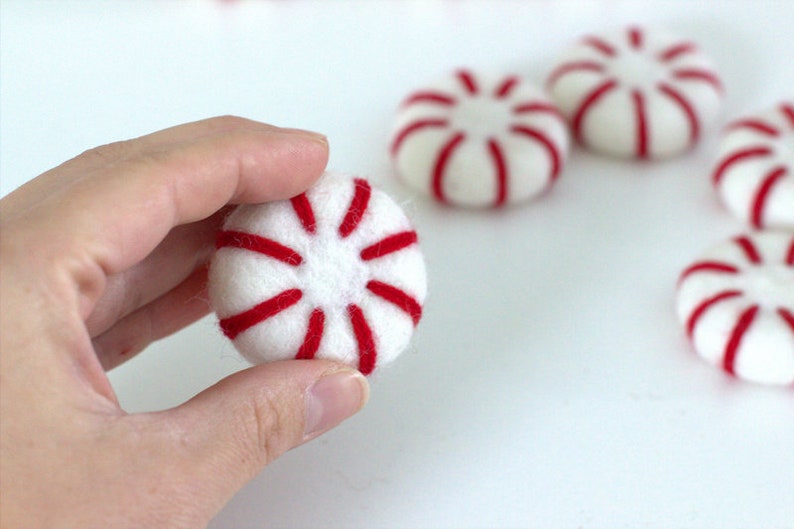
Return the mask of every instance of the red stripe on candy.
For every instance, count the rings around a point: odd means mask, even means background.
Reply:
[[[731,123],[727,128],[729,131],[741,129],[749,129],[769,137],[778,137],[780,134],[780,129],[758,119],[745,119]]]
[[[609,57],[613,57],[617,55],[617,51],[613,46],[602,39],[598,37],[594,36],[590,36],[583,39],[582,42],[583,44],[592,48]]]
[[[253,234],[235,231],[222,231],[218,233],[216,241],[216,248],[218,249],[226,247],[243,249],[259,253],[278,260],[292,266],[297,266],[301,264],[303,260],[300,254],[290,248],[270,239]]]
[[[368,261],[382,257],[399,251],[418,242],[418,237],[416,231],[405,231],[387,237],[365,248],[360,253],[361,260]]]
[[[780,105],[780,110],[788,121],[791,128],[794,129],[794,105],[784,103]]]
[[[446,167],[454,151],[465,139],[465,134],[461,132],[453,136],[441,149],[433,171],[432,186],[433,195],[439,201],[443,203],[447,202],[443,189],[443,183]]]
[[[641,49],[643,45],[643,34],[640,28],[629,28],[629,40],[631,47],[637,50]]]
[[[785,263],[790,266],[794,266],[794,238],[792,238],[792,241],[790,246],[788,252]]]
[[[742,292],[737,290],[731,290],[729,291],[725,291],[705,300],[695,308],[695,310],[691,313],[686,325],[686,331],[688,336],[692,339],[697,325],[702,316],[714,305],[729,299],[735,298],[742,295]]]
[[[443,128],[449,125],[448,121],[444,119],[426,119],[413,122],[401,130],[395,137],[390,150],[392,156],[396,156],[397,153],[401,145],[406,138],[417,131],[427,128]]]
[[[221,319],[220,326],[225,336],[233,340],[241,333],[257,324],[270,318],[296,304],[302,297],[302,292],[298,289],[291,289],[283,292],[259,304],[248,310],[236,315]]]
[[[732,239],[737,244],[750,262],[754,264],[762,264],[762,259],[760,254],[752,241],[746,236],[742,236]]]
[[[636,134],[637,138],[636,151],[637,158],[648,159],[648,129],[646,109],[643,93],[640,90],[634,89],[631,94],[634,105],[634,109],[636,120]]]
[[[664,83],[659,83],[658,90],[677,104],[682,110],[689,121],[690,129],[690,145],[694,144],[698,141],[700,134],[700,125],[694,108],[684,95],[679,92],[676,88],[671,85]]]
[[[681,274],[679,281],[679,283],[686,279],[692,274],[700,272],[709,272],[731,274],[735,274],[739,272],[739,268],[730,264],[717,261],[701,261],[693,264],[684,270]]]
[[[343,220],[338,229],[339,233],[342,238],[346,238],[357,228],[367,209],[371,195],[372,190],[370,185],[366,180],[360,179],[354,179],[354,195]]]
[[[314,234],[316,230],[316,221],[311,204],[306,194],[304,193],[292,198],[291,201],[292,206],[300,221],[302,226],[307,233]]]
[[[683,42],[674,45],[662,51],[658,56],[658,60],[662,62],[670,62],[685,54],[695,52],[697,48],[693,43]]]
[[[506,201],[508,193],[508,185],[509,181],[507,164],[501,146],[497,140],[490,138],[487,142],[489,153],[494,165],[496,174],[497,190],[496,197],[494,203],[494,207],[498,207],[503,206]]]
[[[377,359],[377,352],[373,333],[361,308],[354,304],[350,304],[347,308],[348,313],[358,347],[359,361],[358,369],[363,375],[368,375],[374,370]]]
[[[768,147],[760,146],[737,151],[724,159],[718,165],[715,169],[712,178],[713,184],[718,185],[726,172],[732,165],[751,158],[764,157],[772,154],[772,150]]]
[[[295,357],[297,360],[313,359],[320,345],[324,331],[325,313],[320,309],[316,307],[310,315],[306,334],[304,340]]]
[[[723,91],[723,87],[721,82],[717,75],[712,72],[706,70],[693,68],[682,68],[673,71],[672,76],[678,80],[683,80],[702,81],[711,85],[717,92],[722,93]]]
[[[549,114],[564,122],[565,122],[565,118],[561,113],[554,105],[547,103],[530,102],[528,103],[519,104],[513,107],[512,112],[515,114],[520,114],[543,113]]]
[[[581,143],[583,142],[582,132],[584,118],[591,107],[601,98],[609,92],[617,87],[618,83],[615,79],[611,79],[604,82],[587,94],[579,106],[572,119],[572,125],[575,138]]]
[[[723,366],[724,370],[731,374],[735,374],[735,363],[742,340],[752,324],[759,310],[759,305],[753,305],[742,314],[732,332],[727,344],[723,361]]]
[[[476,95],[479,90],[475,79],[472,73],[467,70],[462,70],[457,72],[457,76],[463,86],[467,92],[471,95]]]
[[[415,327],[418,324],[422,315],[422,306],[418,303],[416,299],[404,291],[389,284],[374,280],[370,280],[366,286],[367,289],[375,295],[396,306],[408,315],[412,320]]]
[[[779,307],[777,311],[779,315],[786,323],[790,328],[793,333],[794,331],[794,313],[783,307]]]
[[[498,99],[502,99],[508,97],[513,90],[517,85],[520,80],[516,77],[511,77],[513,76],[507,78],[499,85],[495,91],[494,96]]]
[[[774,169],[764,178],[757,192],[751,205],[750,217],[751,225],[757,229],[763,228],[763,219],[766,203],[774,186],[786,176],[787,170],[786,166],[782,166]]]
[[[560,78],[572,72],[586,71],[599,73],[603,73],[606,70],[604,65],[595,61],[576,61],[574,62],[564,63],[551,72],[547,80],[546,85],[547,89],[553,87]]]
[[[445,106],[451,106],[456,104],[456,99],[452,96],[444,93],[431,91],[420,91],[422,92],[417,92],[411,95],[404,101],[403,106],[407,106],[418,103],[433,103]]]
[[[538,142],[545,147],[551,160],[550,180],[555,181],[558,177],[561,171],[562,159],[561,155],[555,144],[541,131],[528,127],[515,125],[510,128],[512,133],[528,137]]]

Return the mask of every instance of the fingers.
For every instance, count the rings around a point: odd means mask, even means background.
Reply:
[[[42,199],[20,225],[24,226],[24,238],[39,241],[40,247],[60,254],[45,256],[50,259],[68,262],[75,283],[79,286],[81,315],[86,318],[103,289],[105,277],[122,272],[147,256],[163,239],[174,226],[207,218],[228,203],[265,201],[288,198],[305,190],[324,170],[328,154],[327,143],[315,134],[279,129],[243,120],[228,119],[221,124],[202,122],[144,139],[109,154],[104,164],[85,163],[85,174]],[[96,158],[101,155],[87,153],[81,156]],[[73,166],[83,164],[75,159]]]
[[[184,468],[178,469],[187,486],[201,496],[196,504],[211,505],[217,511],[237,491],[266,465],[288,450],[330,429],[361,409],[368,399],[368,383],[360,373],[327,361],[313,360],[309,361],[285,361],[251,368],[228,377],[178,408],[163,413],[159,419],[170,424],[176,438],[166,450],[172,450]]]
[[[105,370],[109,370],[132,358],[152,342],[170,335],[206,315],[210,310],[206,291],[207,275],[207,267],[199,267],[181,283],[167,293],[127,315],[93,340],[94,349],[97,357]]]

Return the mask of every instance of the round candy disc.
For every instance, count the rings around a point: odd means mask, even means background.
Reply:
[[[790,384],[794,382],[794,233],[769,231],[734,238],[712,249],[683,271],[679,281],[677,299],[677,313],[697,352],[708,361],[743,379],[768,384]]]
[[[570,122],[576,140],[592,150],[619,157],[649,159],[671,157],[688,149],[698,141],[704,129],[716,119],[722,98],[722,86],[711,62],[692,42],[666,33],[632,27],[625,30],[584,38],[565,53],[547,80],[547,87],[553,98]]]
[[[538,88],[515,76],[483,76],[467,70],[460,70],[408,96],[398,111],[391,142],[391,154],[397,174],[404,182],[443,203],[471,207],[497,207],[527,200],[539,194],[549,187],[560,174],[568,152],[567,126],[555,106]]]
[[[209,281],[210,301],[220,320],[221,329],[243,356],[253,363],[295,358],[300,359],[321,358],[338,360],[357,367],[364,375],[391,361],[404,350],[421,316],[426,292],[426,272],[416,233],[402,210],[387,195],[371,186],[366,180],[327,172],[310,190],[292,199],[259,205],[241,205],[229,216],[217,238],[217,250],[211,262]]]
[[[781,228],[794,229],[794,100],[780,104],[765,113],[736,121],[727,127],[723,137],[717,162],[712,174],[712,180],[724,204],[737,217],[755,228]]]

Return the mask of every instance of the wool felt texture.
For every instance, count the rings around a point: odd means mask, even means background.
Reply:
[[[358,368],[365,376],[394,360],[406,347],[420,318],[427,291],[426,271],[416,232],[400,207],[388,196],[365,180],[340,173],[327,172],[306,192],[289,200],[257,205],[238,206],[227,219],[218,237],[209,272],[209,296],[223,332],[252,364],[293,358],[302,359],[320,358],[337,360]]]
[[[391,158],[398,177],[408,185],[443,203],[467,207],[498,207],[528,200],[542,193],[559,177],[568,154],[569,136],[566,123],[558,110],[539,88],[516,76],[493,76],[460,69],[409,95],[398,109],[391,137]]]
[[[711,60],[692,42],[662,31],[635,27],[584,37],[564,53],[546,81],[547,90],[570,122],[574,138],[588,149],[616,157],[647,159],[668,158],[682,153],[697,143],[705,130],[713,124],[721,107],[723,92],[722,84]]]
[[[794,383],[794,233],[783,231],[765,231],[736,237],[712,248],[682,272],[677,289],[677,314],[698,354],[709,362],[740,378],[758,383],[788,385]]]
[[[724,131],[716,163],[712,172],[712,181],[723,204],[738,218],[756,229],[771,228],[794,229],[794,100],[784,102],[765,112],[740,119],[728,125]]]

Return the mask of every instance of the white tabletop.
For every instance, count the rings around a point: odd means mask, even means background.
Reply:
[[[697,2],[679,1],[327,1],[128,2],[3,0],[1,15],[1,193],[90,147],[211,115],[237,114],[277,124],[321,130],[331,138],[331,168],[370,176],[397,197],[416,221],[429,267],[430,297],[410,351],[373,380],[370,406],[335,431],[284,456],[239,493],[213,523],[211,528],[308,527],[371,528],[792,528],[794,522],[794,401],[790,389],[767,388],[736,381],[697,359],[673,315],[674,286],[678,272],[707,247],[745,229],[718,204],[707,178],[717,142],[713,130],[691,154],[664,163],[634,163],[601,158],[577,148],[554,190],[537,201],[501,212],[469,212],[440,207],[402,187],[392,176],[386,147],[394,109],[406,92],[459,65],[520,74],[540,83],[560,49],[582,34],[635,22],[666,28],[697,40],[716,60],[728,91],[722,121],[768,107],[794,93],[794,3],[790,0]],[[245,367],[210,317],[156,345],[110,374],[123,406],[130,411],[159,409],[178,404],[225,375]]]

